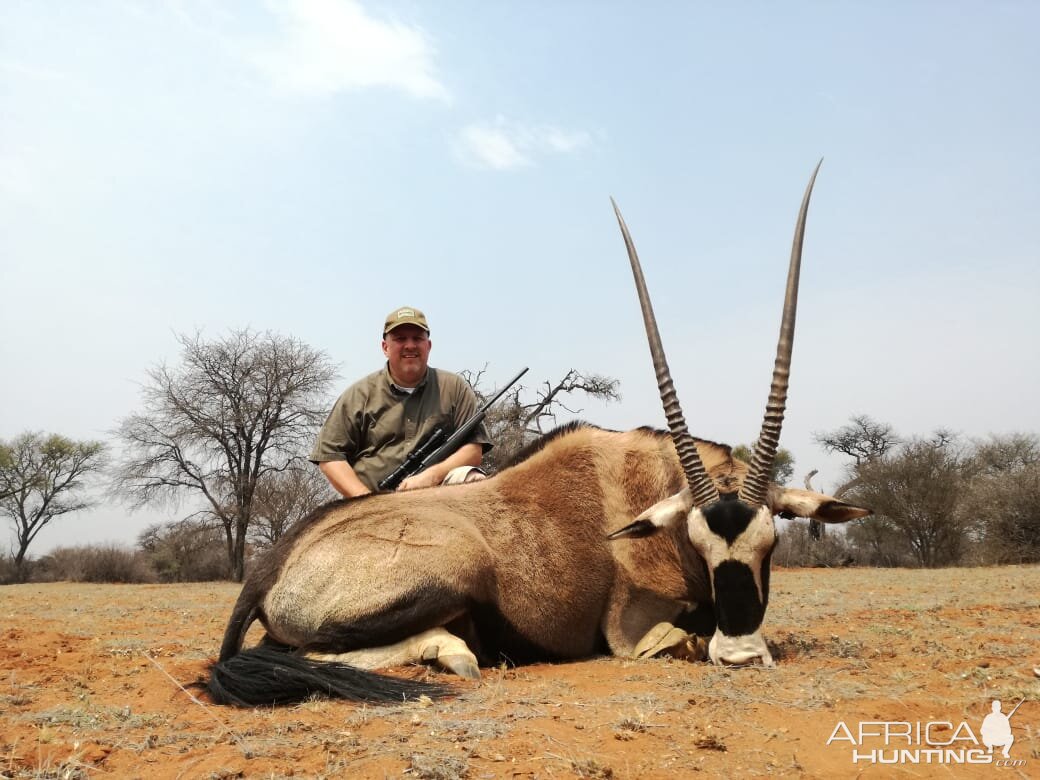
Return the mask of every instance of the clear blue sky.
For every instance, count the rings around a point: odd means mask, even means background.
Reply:
[[[835,428],[862,412],[916,435],[944,425],[969,437],[1040,428],[1037,334],[1040,330],[1040,103],[1038,97],[1040,6],[1033,2],[554,3],[281,1],[258,2],[11,2],[0,5],[0,438],[34,429],[99,439],[136,408],[146,368],[177,356],[175,333],[249,327],[291,335],[327,352],[341,367],[342,386],[380,365],[379,328],[386,311],[403,304],[421,307],[432,321],[434,366],[482,368],[498,383],[528,364],[532,381],[558,377],[571,367],[621,379],[621,404],[582,404],[582,418],[613,428],[664,424],[623,246],[608,201],[617,198],[639,248],[686,416],[695,434],[736,444],[756,438],[767,393],[791,237],[800,196],[814,163],[825,156],[809,218],[792,384],[782,444],[795,453],[798,476],[817,466],[824,488],[839,480],[842,465],[814,445],[811,432]],[[36,555],[57,544],[133,540],[143,525],[176,512],[131,515],[116,503],[57,521],[33,545]]]

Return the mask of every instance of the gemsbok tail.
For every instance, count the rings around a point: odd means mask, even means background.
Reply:
[[[379,674],[343,663],[309,658],[293,648],[273,643],[264,643],[246,650],[241,649],[247,631],[258,615],[258,591],[246,586],[240,594],[226,629],[218,661],[210,666],[209,679],[205,686],[215,703],[244,707],[271,706],[300,702],[314,696],[346,699],[350,701],[396,703],[421,697],[441,698],[450,694],[452,690],[446,686]]]
[[[269,645],[258,645],[212,665],[207,689],[215,703],[247,707],[282,705],[304,701],[313,696],[318,696],[368,702],[398,703],[420,697],[441,698],[452,692],[446,686],[383,675],[338,662],[313,660],[286,648]]]

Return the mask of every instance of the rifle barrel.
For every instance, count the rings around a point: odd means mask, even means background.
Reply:
[[[421,471],[427,467],[442,460],[456,450],[463,439],[469,436],[475,428],[483,420],[491,406],[501,398],[529,369],[525,367],[476,411],[474,415],[457,430],[439,447],[422,461],[417,471]]]
[[[478,410],[477,414],[483,414],[522,377],[530,368],[525,367],[507,383],[489,400]]]

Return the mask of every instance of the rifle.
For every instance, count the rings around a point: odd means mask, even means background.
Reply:
[[[426,440],[408,455],[402,464],[378,483],[379,490],[396,490],[403,480],[446,458],[458,449],[484,419],[488,410],[529,370],[526,366],[498,392],[478,409],[471,418],[445,440],[446,432],[444,426],[436,428]]]

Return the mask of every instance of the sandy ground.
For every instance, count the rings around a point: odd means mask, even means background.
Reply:
[[[0,586],[0,777],[236,778],[240,777],[571,778],[758,777],[768,775],[818,777],[1040,777],[1040,638],[1040,566],[926,571],[849,569],[775,571],[765,632],[779,661],[776,669],[728,669],[669,660],[638,662],[603,657],[575,663],[485,670],[482,684],[459,683],[457,698],[384,708],[321,700],[279,709],[238,710],[195,701],[180,687],[201,677],[215,655],[238,587],[232,584],[134,586],[61,584]],[[1024,698],[1012,721],[1011,766],[993,764],[951,764],[958,756],[988,761],[980,726],[997,698],[1006,712]],[[898,758],[899,764],[873,764],[869,758]],[[878,735],[891,721],[889,745]],[[924,749],[955,750],[938,758]]]

